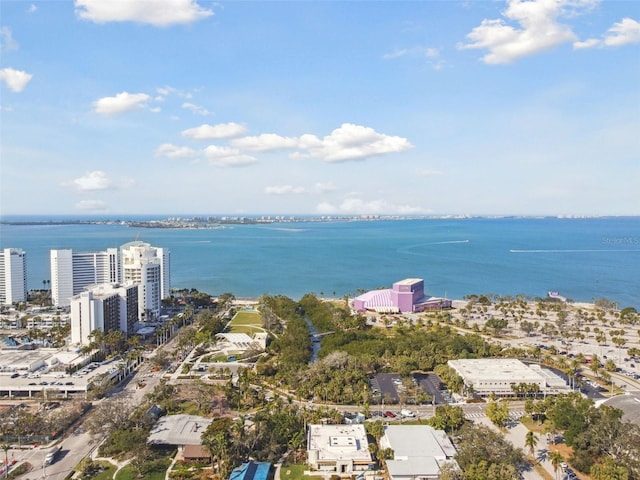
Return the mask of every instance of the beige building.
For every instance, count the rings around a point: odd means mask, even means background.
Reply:
[[[334,472],[338,474],[351,474],[368,470],[374,463],[368,448],[367,434],[363,425],[319,425],[313,424],[308,426],[307,458],[309,466],[315,470],[326,472]]]

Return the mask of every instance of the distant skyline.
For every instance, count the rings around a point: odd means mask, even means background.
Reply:
[[[80,0],[48,2],[2,1],[0,9],[0,215],[166,215],[193,214],[424,215],[457,214],[492,215],[640,215],[640,3],[632,1],[556,0],[377,2],[221,2],[186,0]]]

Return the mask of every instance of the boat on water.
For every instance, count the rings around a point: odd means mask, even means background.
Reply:
[[[566,302],[567,298],[559,294],[559,292],[555,291],[549,291],[547,295],[550,298],[557,299],[563,302]]]

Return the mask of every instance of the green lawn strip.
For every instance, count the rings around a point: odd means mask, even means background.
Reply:
[[[106,469],[92,479],[95,480],[112,480],[114,474],[117,469],[117,467],[109,462],[98,462]]]
[[[324,478],[323,476],[305,476],[304,472],[309,470],[308,466],[304,464],[296,464],[294,465],[286,465],[281,467],[280,476],[281,480],[320,480]]]
[[[250,312],[238,312],[233,318],[230,323],[230,326],[241,325],[251,325],[262,326],[262,319],[260,313]]]
[[[165,458],[166,462],[162,462],[163,468],[159,468],[149,472],[147,472],[142,476],[146,480],[164,480],[166,475],[166,471],[169,466],[171,462],[171,458]],[[128,464],[120,470],[116,476],[116,480],[139,480],[138,471],[132,465]]]

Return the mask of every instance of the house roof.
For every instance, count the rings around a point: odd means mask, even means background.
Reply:
[[[232,471],[229,480],[267,480],[270,471],[271,463],[267,462],[257,462],[251,461],[243,464]]]
[[[186,459],[199,459],[203,458],[210,459],[211,455],[208,450],[201,445],[185,445],[183,451],[183,457]]]
[[[191,415],[186,415],[176,415],[164,416],[160,418],[151,430],[147,443],[152,444],[183,445],[197,445],[201,444],[201,435],[211,423],[212,419]]]

